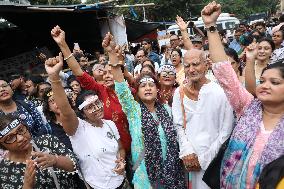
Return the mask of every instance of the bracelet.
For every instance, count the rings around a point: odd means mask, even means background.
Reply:
[[[120,65],[118,63],[112,64],[109,63],[108,65],[111,67],[116,67]]]
[[[50,83],[61,83],[61,79],[56,80],[52,80],[49,78]]]
[[[72,57],[73,55],[73,53],[72,53],[66,58],[64,58],[64,61],[66,61]]]

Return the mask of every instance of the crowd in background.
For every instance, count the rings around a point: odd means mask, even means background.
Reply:
[[[48,58],[42,53],[38,56],[45,63],[46,76],[31,75],[26,76],[20,71],[0,80],[0,186],[4,189],[20,188],[24,189],[39,188],[69,188],[120,189],[124,188],[147,189],[181,189],[185,188],[202,189],[216,188],[229,189],[256,189],[284,188],[284,33],[284,15],[280,16],[278,25],[272,28],[267,28],[265,22],[258,22],[250,26],[242,23],[235,28],[233,40],[229,38],[224,31],[218,31],[216,21],[221,12],[221,6],[214,1],[205,6],[201,13],[205,28],[204,32],[192,25],[197,31],[195,36],[191,37],[187,30],[189,23],[177,15],[176,22],[180,30],[180,35],[171,34],[169,44],[157,47],[157,40],[144,39],[134,47],[120,46],[115,43],[115,37],[108,32],[102,42],[103,54],[95,53],[91,56],[83,51],[76,42],[71,50],[66,42],[64,28],[57,26],[51,29],[51,37],[61,50],[54,58]]]

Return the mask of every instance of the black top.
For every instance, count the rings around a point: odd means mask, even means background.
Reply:
[[[65,132],[62,126],[53,122],[49,122],[50,127],[51,125],[52,134],[58,138],[60,142],[64,144],[65,146],[73,151],[72,146],[72,145],[69,138]]]
[[[25,100],[26,96],[24,94],[23,95],[21,91],[17,89],[17,90],[14,91],[13,95],[12,99],[13,97],[13,100]]]
[[[282,179],[284,179],[284,155],[282,155],[282,156],[265,166],[259,178],[259,182],[260,186],[261,189],[275,189]]]

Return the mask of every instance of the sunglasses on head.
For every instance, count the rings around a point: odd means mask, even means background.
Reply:
[[[51,92],[48,92],[46,96],[49,97],[53,96],[53,91],[49,91]]]

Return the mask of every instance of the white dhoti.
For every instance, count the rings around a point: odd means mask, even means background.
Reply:
[[[192,172],[192,189],[211,189],[203,182],[202,178],[205,171],[218,152],[221,146],[231,134],[233,126],[233,111],[222,88],[218,84],[211,82],[202,86],[199,92],[198,100],[196,101],[191,99],[184,95],[183,99],[180,98],[180,94],[179,92],[180,88],[176,89],[173,99],[172,111],[173,113],[173,120],[177,131],[180,149],[180,153],[179,156],[181,159],[190,154],[196,154],[202,170],[198,172]],[[183,121],[186,120],[186,128],[183,127]],[[182,109],[181,103],[183,103],[184,111]],[[186,118],[184,120],[184,113]]]
[[[206,183],[202,181],[202,177],[203,177],[205,171],[202,170],[198,172],[194,172],[190,173],[192,174],[192,189],[210,189],[210,187],[208,187]]]

